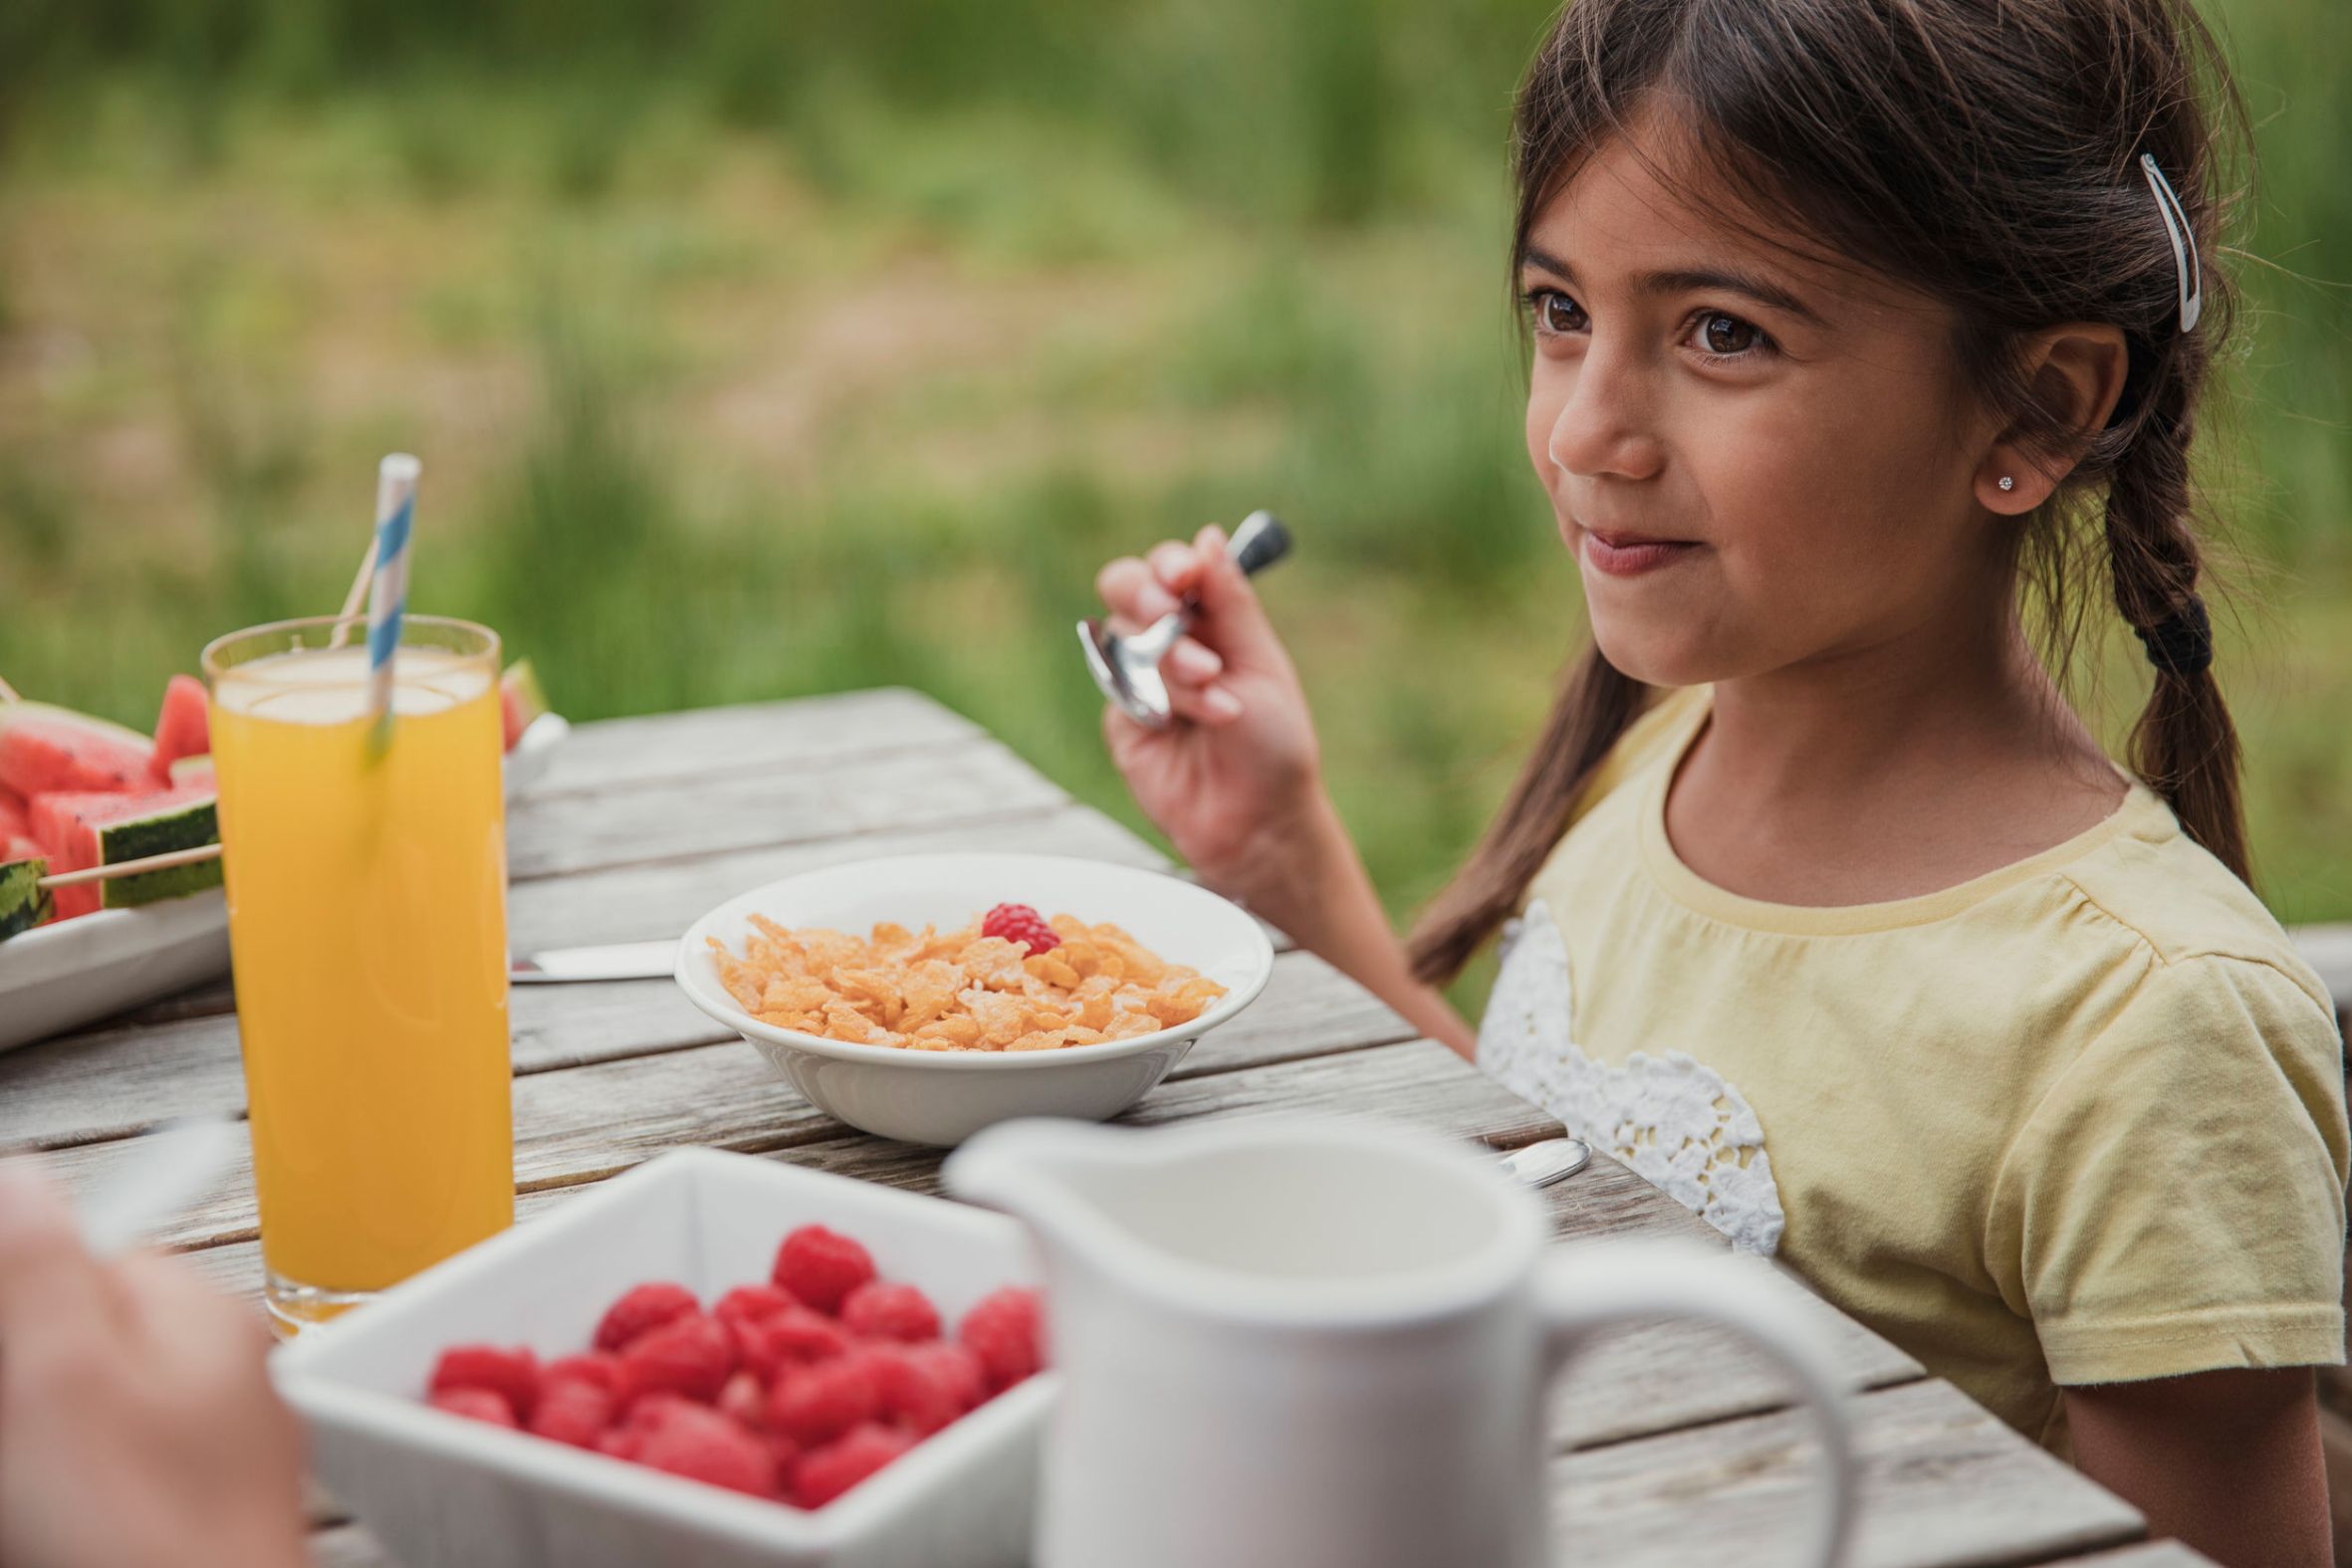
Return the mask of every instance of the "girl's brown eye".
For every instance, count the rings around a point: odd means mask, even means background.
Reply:
[[[1704,317],[1701,323],[1702,340],[1709,351],[1720,354],[1737,354],[1755,346],[1761,335],[1754,325],[1720,312],[1713,312]]]
[[[1566,295],[1546,290],[1539,298],[1538,307],[1543,328],[1547,333],[1566,334],[1581,330],[1584,324],[1583,312]]]

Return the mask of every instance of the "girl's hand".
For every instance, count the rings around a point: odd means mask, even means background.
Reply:
[[[306,1561],[300,1490],[300,1444],[295,1420],[271,1390],[265,1367],[268,1334],[253,1312],[211,1290],[180,1264],[149,1254],[103,1266],[84,1251],[67,1205],[38,1171],[22,1161],[0,1163],[0,1560],[13,1568],[91,1568],[169,1563],[199,1568],[292,1568]]]
[[[1227,556],[1225,534],[1214,526],[1202,530],[1192,545],[1163,542],[1144,559],[1122,558],[1101,568],[1096,585],[1118,632],[1136,631],[1176,608],[1183,594],[1198,591],[1199,607],[1189,635],[1178,641],[1161,666],[1178,722],[1164,731],[1146,730],[1113,706],[1106,706],[1105,731],[1110,753],[1141,807],[1211,884],[1247,895],[1254,846],[1306,816],[1320,794],[1319,760],[1310,716],[1296,673],[1246,577]]]

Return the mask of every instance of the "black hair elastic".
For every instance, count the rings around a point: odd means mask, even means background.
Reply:
[[[2191,593],[2183,607],[2153,626],[2134,628],[2151,664],[2161,671],[2185,678],[2208,671],[2213,661],[2213,640],[2208,610],[2200,597]]]

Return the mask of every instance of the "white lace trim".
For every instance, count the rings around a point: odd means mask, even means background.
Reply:
[[[1633,1052],[1619,1069],[1603,1066],[1585,1055],[1572,1040],[1572,999],[1565,943],[1544,902],[1538,899],[1505,929],[1500,973],[1479,1030],[1478,1061],[1483,1070],[1557,1117],[1572,1134],[1609,1153],[1728,1236],[1739,1250],[1771,1256],[1786,1223],[1758,1116],[1737,1089],[1685,1051]]]

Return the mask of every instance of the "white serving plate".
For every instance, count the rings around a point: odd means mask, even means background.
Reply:
[[[217,889],[133,909],[106,910],[28,932],[0,944],[0,1051],[44,1038],[228,973],[230,955],[224,894]],[[532,724],[505,760],[504,786],[510,800],[542,777],[571,728],[560,716],[546,715]]]
[[[818,1107],[858,1129],[914,1143],[948,1147],[1001,1120],[1040,1115],[1101,1120],[1117,1115],[1155,1086],[1202,1035],[1233,1017],[1260,994],[1272,974],[1273,948],[1259,922],[1224,898],[1172,875],[1099,861],[1016,853],[934,853],[855,861],[787,878],[736,897],[697,920],[681,941],[676,980],[695,1007],[743,1034]],[[1116,922],[1165,961],[1190,966],[1226,988],[1227,995],[1187,1024],[1124,1040],[1028,1052],[947,1052],[843,1042],[777,1027],[742,1011],[720,982],[708,939],[715,937],[740,956],[755,913],[789,927],[826,927],[862,935],[881,921],[954,930],[1000,902],[1027,903],[1049,916],[1065,911],[1091,923]]]
[[[603,1309],[628,1286],[653,1278],[679,1281],[707,1302],[730,1286],[766,1279],[780,1238],[799,1224],[822,1222],[864,1242],[882,1274],[921,1286],[951,1324],[984,1295],[1008,1283],[1037,1284],[1040,1267],[1022,1228],[1002,1215],[752,1157],[695,1149],[674,1151],[424,1272],[272,1355],[276,1386],[307,1423],[312,1466],[329,1490],[407,1568],[999,1568],[1028,1560],[1040,1437],[1056,1380],[1042,1373],[952,1424],[823,1509],[802,1511],[427,1408],[420,1399],[438,1352],[456,1343],[527,1344],[544,1358],[585,1348]]]

